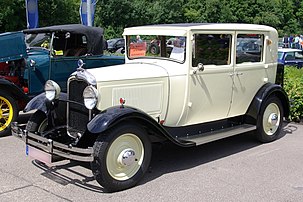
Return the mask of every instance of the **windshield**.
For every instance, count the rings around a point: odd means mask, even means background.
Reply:
[[[127,55],[129,59],[142,58],[153,58],[166,59],[173,60],[179,62],[184,62],[185,60],[186,37],[174,36],[166,36],[146,35],[131,35],[127,37],[127,45],[128,55]]]
[[[51,33],[40,33],[38,34],[27,34],[26,37],[26,44],[28,48],[33,47],[42,47],[48,49],[50,49],[50,47]]]
[[[283,52],[278,52],[278,59],[282,59],[283,55]]]

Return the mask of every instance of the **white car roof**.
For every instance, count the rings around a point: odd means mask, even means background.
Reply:
[[[298,52],[303,51],[299,49],[285,48],[280,48],[279,47],[278,52]]]
[[[185,36],[188,31],[193,30],[227,30],[250,31],[266,31],[275,32],[277,31],[273,28],[269,26],[264,25],[235,23],[184,23],[182,24],[168,24],[150,25],[125,28],[124,31],[123,35],[166,35]]]

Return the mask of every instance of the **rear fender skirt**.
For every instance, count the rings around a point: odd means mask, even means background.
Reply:
[[[90,133],[94,134],[98,134],[102,133],[107,130],[125,121],[133,121],[136,123],[138,123],[148,129],[151,130],[157,134],[162,135],[174,143],[181,146],[187,146],[180,142],[176,141],[164,128],[151,117],[149,115],[142,111],[132,107],[126,106],[121,107],[119,106],[114,106],[103,111],[99,114],[94,117],[87,125],[87,128]]]
[[[258,91],[250,105],[246,113],[246,115],[250,116],[251,117],[256,121],[260,111],[263,101],[265,101],[268,97],[273,96],[274,96],[278,97],[281,101],[283,105],[284,111],[284,117],[288,117],[289,115],[289,103],[288,96],[280,85],[269,83],[267,83]]]

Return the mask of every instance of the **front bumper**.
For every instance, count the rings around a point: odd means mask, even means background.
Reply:
[[[12,135],[24,141],[26,145],[26,154],[36,159],[45,163],[52,163],[56,161],[66,159],[81,161],[86,162],[93,162],[93,148],[90,147],[86,149],[82,148],[74,147],[71,145],[66,145],[40,136],[26,130],[19,126],[17,122],[12,122],[11,129]]]

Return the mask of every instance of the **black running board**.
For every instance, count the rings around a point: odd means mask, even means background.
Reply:
[[[178,141],[182,141],[196,143],[194,144],[199,145],[217,140],[232,136],[243,133],[251,131],[256,130],[256,125],[244,124],[242,125],[235,126],[233,127],[227,128],[220,130],[209,132],[201,134],[178,138]]]

